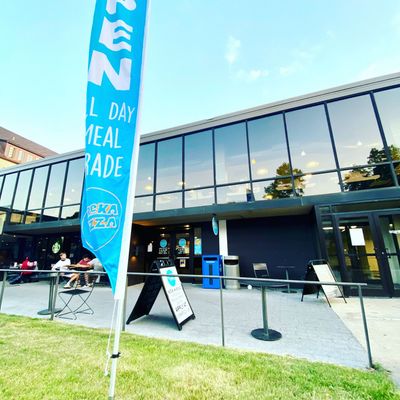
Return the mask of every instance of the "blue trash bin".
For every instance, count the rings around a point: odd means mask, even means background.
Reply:
[[[202,275],[211,275],[222,276],[222,255],[202,255]],[[203,278],[203,288],[209,288],[220,289],[220,279],[216,278]]]

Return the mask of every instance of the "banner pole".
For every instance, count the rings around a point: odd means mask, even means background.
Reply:
[[[147,5],[143,45],[143,55],[141,73],[136,130],[133,147],[130,169],[130,175],[122,237],[121,248],[116,287],[114,298],[117,303],[117,312],[114,331],[115,329],[112,359],[109,392],[109,400],[114,400],[115,392],[117,369],[117,364],[119,356],[119,346],[122,327],[122,319],[124,315],[124,303],[126,294],[127,274],[131,237],[133,211],[134,207],[134,201],[140,140],[142,99],[143,81],[146,62],[146,45],[149,27],[150,11],[150,6],[151,0],[147,0]]]

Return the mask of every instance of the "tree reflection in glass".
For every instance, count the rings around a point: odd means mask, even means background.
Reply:
[[[272,181],[271,184],[264,188],[264,194],[262,198],[267,200],[284,198],[293,197],[293,189],[292,180],[290,176],[288,176],[291,172],[289,163],[284,162],[277,168],[276,173],[277,176],[287,176],[286,177],[278,178]],[[303,191],[304,187],[304,177],[295,177],[294,180],[295,188],[295,192],[301,195]],[[293,174],[302,174],[303,172],[298,168],[293,169]]]
[[[372,148],[368,157],[367,162],[372,167],[364,167],[354,168],[344,173],[343,183],[345,191],[353,191],[369,189],[392,186],[393,184],[390,163],[375,165],[374,164],[382,163],[387,161],[386,153],[384,149],[379,150],[376,148]],[[400,150],[398,147],[391,145],[389,149],[393,160],[398,160],[400,156]]]

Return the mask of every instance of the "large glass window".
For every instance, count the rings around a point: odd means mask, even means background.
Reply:
[[[294,178],[300,183],[296,187],[295,191],[298,196],[316,195],[333,193],[341,191],[338,174],[335,171],[334,173],[322,174],[314,175],[316,174],[309,174]]]
[[[60,209],[59,207],[55,208],[43,209],[42,221],[44,222],[48,222],[55,221],[59,219]]]
[[[206,189],[194,190],[190,190],[185,192],[185,208],[192,207],[212,205],[215,201],[214,196],[214,189],[212,188],[208,188]]]
[[[174,191],[172,190],[182,189],[183,184],[182,179],[182,137],[172,139],[158,142],[157,163],[157,192]]]
[[[61,163],[57,164],[51,165],[51,169],[50,176],[47,191],[45,207],[57,206],[61,204],[61,200],[62,192],[65,176],[66,167],[66,163]]]
[[[22,171],[19,176],[16,194],[14,200],[13,209],[16,210],[24,211],[26,208],[27,199],[32,175],[32,170],[25,170],[27,171]]]
[[[155,143],[150,143],[152,144],[141,145],[139,152],[138,169],[136,187],[136,195],[152,194],[154,190],[154,172],[155,150]]]
[[[182,192],[178,192],[180,193],[173,193],[161,195],[156,196],[156,211],[163,210],[181,208],[182,208]]]
[[[206,131],[191,135],[185,136],[185,188],[195,188],[213,185],[214,184],[213,163],[212,138],[212,131]]]
[[[246,135],[245,123],[240,123],[220,128],[215,130],[215,148],[216,170],[216,178],[217,184],[221,184],[233,182],[248,181],[249,179],[249,170]]]
[[[63,204],[66,205],[72,204],[76,204],[80,203],[83,183],[84,171],[84,158],[74,160],[70,161],[68,171]]]
[[[34,175],[33,179],[32,188],[29,198],[28,209],[37,209],[42,208],[43,203],[43,199],[45,190],[49,167],[45,166],[46,167],[41,167],[34,170]]]
[[[218,204],[232,203],[239,202],[247,202],[247,194],[250,190],[250,186],[247,184],[240,184],[238,185],[233,185],[221,187],[217,188],[217,200]]]
[[[288,164],[288,158],[284,126],[282,114],[259,119],[248,122],[248,129],[252,178],[253,180],[276,176],[281,174],[280,168],[284,163]]]
[[[70,206],[64,207],[62,208],[61,217],[61,219],[75,219],[79,218],[80,208],[80,206],[78,205],[72,205],[74,206]]]
[[[393,186],[393,182],[391,173],[390,164],[383,164],[372,167],[356,168],[346,171],[342,173],[343,182],[345,191],[355,191],[367,189],[371,189],[383,187]]]
[[[311,172],[324,170],[335,169],[336,167],[334,159],[332,144],[330,137],[324,106],[320,105],[286,113],[286,119],[292,165],[294,173]]]
[[[390,149],[391,155],[393,160],[400,160],[400,88],[382,91],[374,94],[387,143]]]
[[[339,163],[341,168],[384,161],[384,159],[374,159],[374,152],[383,150],[383,146],[376,119],[374,113],[370,97],[365,95],[344,100],[336,101],[328,104],[329,114],[336,146]]]
[[[134,207],[134,213],[149,212],[153,211],[153,196],[147,196],[143,197],[135,198]]]
[[[15,188],[17,176],[17,173],[13,173],[5,176],[5,179],[1,196],[0,202],[0,206],[10,208]]]
[[[293,197],[293,187],[291,177],[286,178],[281,178],[277,179],[258,182],[253,182],[253,193],[256,200],[270,200],[284,198]],[[296,181],[295,184],[300,183]]]

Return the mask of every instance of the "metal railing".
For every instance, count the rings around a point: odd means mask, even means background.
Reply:
[[[323,285],[343,287],[357,287],[362,317],[365,338],[368,357],[368,366],[373,369],[373,364],[370,343],[368,328],[363,297],[362,288],[367,286],[367,283],[340,282],[339,281],[333,282],[311,281],[287,279],[255,278],[247,277],[239,277],[212,275],[178,274],[170,274],[135,272],[128,272],[127,275],[132,276],[149,277],[150,276],[187,278],[200,279],[219,279],[221,328],[221,345],[225,347],[225,329],[224,318],[223,295],[223,280],[233,280],[247,283],[254,283],[254,286],[261,286],[262,290],[263,314],[263,327],[268,333],[267,299],[265,287],[269,287],[265,283],[274,283],[302,285],[316,285],[319,287]],[[57,312],[55,308],[60,275],[67,271],[37,270],[29,270],[36,274],[46,274],[50,285],[48,303],[48,309],[42,311],[47,311],[51,321]],[[0,294],[0,312],[1,310],[8,273],[13,271],[13,273],[27,271],[18,269],[0,269],[3,273],[3,277]],[[107,275],[107,272],[93,271],[79,271],[71,270],[71,272],[82,274],[97,275]],[[126,310],[126,302],[127,296],[125,296],[125,305],[124,309]],[[123,330],[125,330],[125,321],[123,325]],[[123,320],[126,321],[126,314]]]

